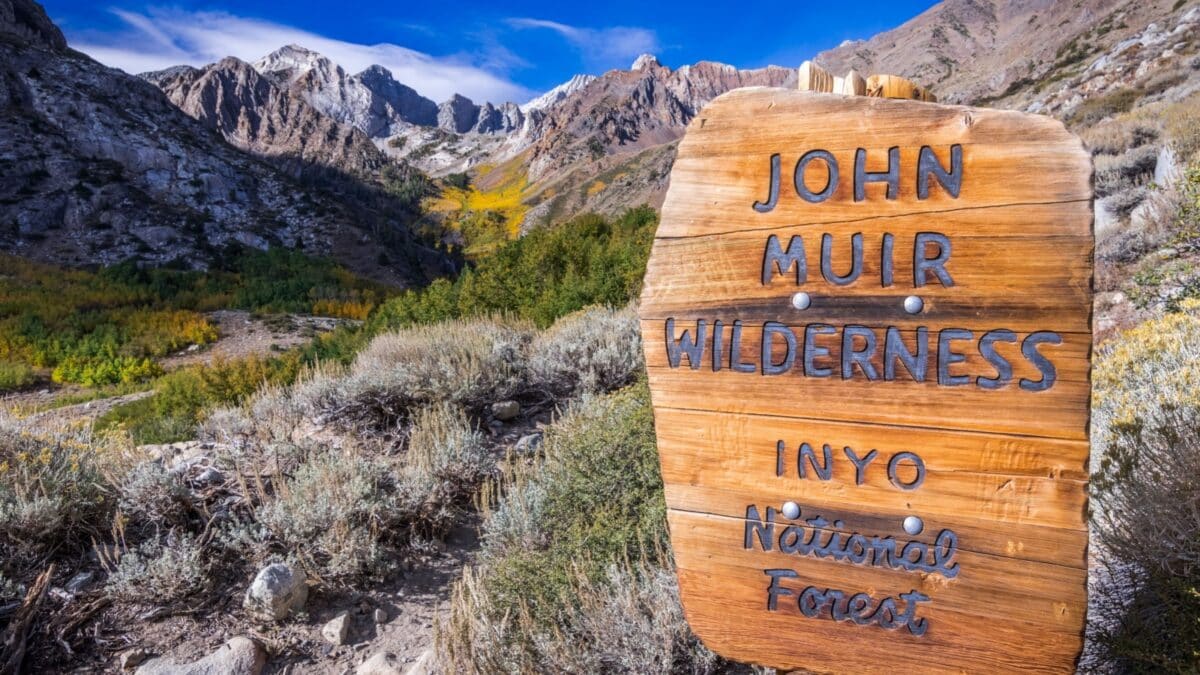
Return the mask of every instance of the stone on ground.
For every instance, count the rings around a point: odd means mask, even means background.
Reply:
[[[248,612],[258,618],[271,621],[280,621],[303,609],[308,595],[308,589],[305,577],[284,563],[273,563],[260,571],[247,591],[243,605]]]
[[[191,663],[177,664],[167,658],[158,658],[144,664],[136,670],[136,675],[259,675],[266,665],[266,653],[256,641],[243,637],[236,637],[227,642],[211,654]]]
[[[346,645],[350,624],[349,612],[343,611],[323,626],[320,632],[326,641],[336,646]]]

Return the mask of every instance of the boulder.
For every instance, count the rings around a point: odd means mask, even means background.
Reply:
[[[266,567],[259,572],[247,591],[243,605],[246,611],[257,618],[270,621],[280,621],[303,609],[308,595],[308,589],[305,577],[284,563],[275,563]]]
[[[194,662],[179,664],[165,658],[154,659],[137,668],[136,675],[259,675],[266,665],[266,652],[256,641],[243,637],[235,637],[212,653]]]

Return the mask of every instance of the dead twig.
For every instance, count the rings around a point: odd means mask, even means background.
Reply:
[[[4,634],[2,643],[0,643],[0,675],[14,675],[19,672],[26,652],[26,645],[30,628],[47,591],[56,566],[51,563],[48,568],[38,577],[28,591],[21,606],[17,611]]]

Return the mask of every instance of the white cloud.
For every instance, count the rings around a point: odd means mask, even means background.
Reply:
[[[107,65],[136,73],[182,64],[199,66],[232,56],[251,62],[284,45],[297,44],[321,53],[353,73],[375,64],[388,68],[398,80],[435,101],[444,101],[457,92],[478,101],[489,100],[495,102],[529,100],[533,92],[480,65],[467,56],[437,57],[393,44],[364,45],[325,37],[287,25],[220,12],[190,12],[154,9],[142,14],[118,10],[112,10],[126,25],[126,30],[107,34],[87,33],[72,41],[72,46]],[[486,60],[487,64],[496,65],[493,53]]]
[[[581,28],[553,21],[533,18],[513,18],[506,20],[508,24],[516,28],[535,29],[547,29],[558,33],[579,50],[587,61],[605,67],[620,65],[627,67],[632,60],[643,53],[656,53],[660,47],[656,33],[648,29],[633,27],[612,27],[600,29]]]

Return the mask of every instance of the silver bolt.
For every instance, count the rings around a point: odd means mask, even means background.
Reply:
[[[785,517],[792,520],[799,518],[801,511],[799,505],[793,501],[786,501],[782,507],[782,512]]]
[[[903,306],[906,312],[910,314],[917,314],[923,311],[924,305],[923,299],[915,295],[909,295],[904,301]]]
[[[923,531],[924,525],[922,519],[916,516],[907,516],[903,522],[903,528],[906,533],[913,536],[919,535]]]
[[[811,306],[811,298],[809,294],[805,292],[797,292],[792,298],[792,304],[795,309],[800,310],[805,310]]]

